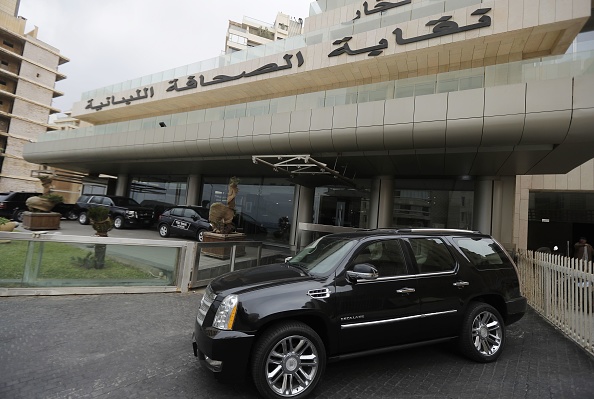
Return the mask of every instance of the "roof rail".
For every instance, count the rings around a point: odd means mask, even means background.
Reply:
[[[481,234],[481,232],[477,230],[452,229],[442,228],[403,228],[401,229],[397,229],[398,232],[439,232],[462,233],[468,233]]]

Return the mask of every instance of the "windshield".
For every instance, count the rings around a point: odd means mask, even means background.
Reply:
[[[128,206],[139,206],[138,202],[130,198],[121,197],[117,198],[118,197],[114,198],[113,197],[114,204],[117,206],[123,207]]]
[[[309,245],[288,261],[288,264],[298,267],[307,271],[308,273],[316,275],[322,275],[326,274],[342,261],[347,254],[355,247],[356,241],[352,239],[343,237],[325,236]]]

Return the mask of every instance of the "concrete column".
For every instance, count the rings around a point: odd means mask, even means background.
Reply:
[[[115,195],[122,196],[129,196],[128,190],[129,182],[129,175],[127,174],[118,174],[116,189]]]
[[[391,227],[392,223],[394,202],[393,200],[394,180],[393,176],[376,176],[373,181],[371,190],[369,222],[368,228],[373,229],[378,228]]]
[[[496,197],[498,202],[497,206],[493,210],[493,223],[494,227],[493,231],[493,235],[506,249],[511,250],[515,249],[513,242],[513,225],[515,209],[515,176],[505,176],[500,178],[495,187],[498,193]]]
[[[485,179],[477,181],[475,185],[474,214],[474,224],[473,228],[487,234],[490,234],[508,249],[513,249],[513,224],[515,200],[515,176],[505,176],[495,179]]]
[[[295,187],[294,197],[293,216],[291,221],[290,238],[290,246],[293,253],[297,252],[301,248],[309,244],[312,240],[312,232],[306,231],[301,233],[298,228],[298,223],[312,223],[313,219],[313,211],[315,191],[313,188],[297,185]],[[296,247],[299,245],[300,248]]]
[[[201,188],[201,175],[193,174],[188,176],[187,192],[186,205],[202,205],[198,202],[199,200],[199,196]]]
[[[481,232],[485,234],[492,234],[492,223],[493,201],[493,187],[494,183],[493,179],[484,178],[475,182],[473,216],[473,229]]]

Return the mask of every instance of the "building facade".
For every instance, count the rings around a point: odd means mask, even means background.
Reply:
[[[311,231],[328,232],[342,228],[422,227],[475,229],[492,234],[510,249],[527,246],[527,218],[520,214],[526,206],[525,188],[516,177],[570,173],[593,159],[594,83],[591,51],[572,51],[581,35],[588,35],[592,8],[590,0],[470,0],[371,2],[348,0],[314,1],[301,35],[88,92],[73,106],[73,116],[95,126],[68,131],[47,133],[39,142],[25,147],[28,160],[97,176],[103,174],[118,176],[113,192],[171,203],[208,204],[225,200],[227,180],[232,176],[240,177],[237,209],[248,231],[251,224],[264,240],[290,244],[293,249],[311,237]]]
[[[68,61],[58,50],[37,39],[37,28],[25,34],[25,19],[17,17],[19,1],[1,0],[0,5],[0,175],[0,191],[37,191],[41,188],[37,178],[32,177],[31,172],[40,167],[26,161],[23,157],[23,147],[27,143],[36,141],[40,135],[54,128],[48,124],[48,116],[60,111],[52,106],[52,99],[63,94],[54,88],[56,82],[66,77],[58,71],[58,66]]]

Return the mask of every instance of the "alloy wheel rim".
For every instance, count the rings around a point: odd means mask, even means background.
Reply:
[[[269,386],[275,393],[283,397],[293,397],[301,393],[310,386],[317,374],[318,370],[318,354],[316,349],[312,342],[307,338],[299,335],[293,335],[282,339],[273,347],[268,356],[266,363],[266,378]]]
[[[161,226],[160,231],[161,236],[165,236],[167,233],[167,227],[165,226]]]
[[[491,356],[497,352],[501,346],[502,340],[502,327],[497,317],[493,313],[486,311],[480,313],[474,318],[472,326],[472,339],[475,349],[481,354],[485,356]]]

